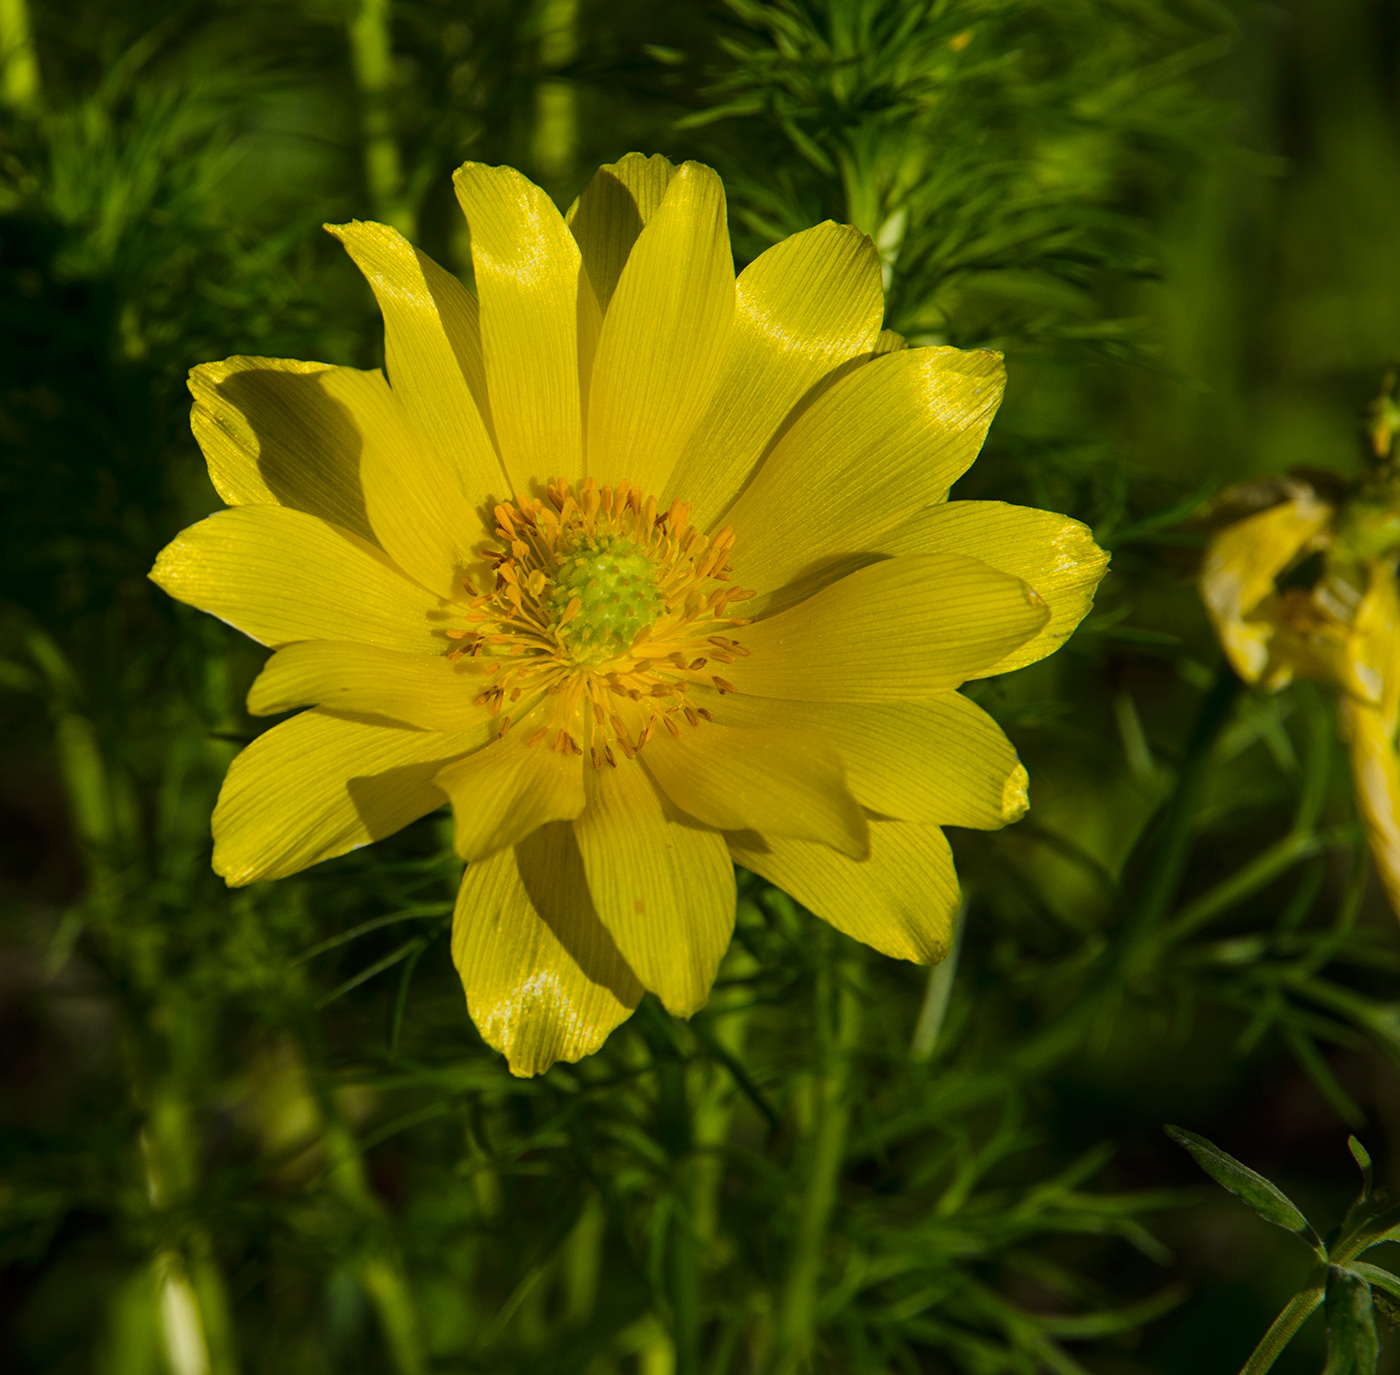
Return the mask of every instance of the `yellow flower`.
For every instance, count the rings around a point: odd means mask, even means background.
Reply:
[[[1230,664],[1244,680],[1277,691],[1297,674],[1338,688],[1340,724],[1348,745],[1357,807],[1377,869],[1394,911],[1400,915],[1400,764],[1394,743],[1400,716],[1400,604],[1393,552],[1383,552],[1395,537],[1390,512],[1361,503],[1342,510],[1320,499],[1306,483],[1286,478],[1280,491],[1260,491],[1260,496],[1283,495],[1278,504],[1225,527],[1210,541],[1201,572],[1201,593]],[[1311,586],[1278,587],[1278,580],[1311,554],[1324,553],[1324,562]]]
[[[332,228],[366,276],[384,313],[387,373],[245,357],[194,369],[194,427],[227,510],[182,533],[161,555],[151,576],[165,589],[277,649],[248,697],[255,714],[312,708],[262,734],[231,766],[214,816],[215,866],[231,885],[283,876],[389,834],[450,799],[464,871],[452,944],[475,1024],[522,1075],[592,1052],[649,989],[683,1017],[703,1004],[734,925],[734,861],[766,877],[844,932],[893,956],[930,963],[946,953],[958,885],[941,825],[998,828],[1026,809],[1026,773],[999,727],[955,689],[967,679],[1011,670],[1053,652],[1085,614],[1107,560],[1078,521],[994,502],[948,502],[948,488],[975,458],[1003,389],[1001,357],[943,347],[909,348],[882,327],[881,270],[868,238],[829,222],[780,242],[734,278],[721,182],[709,168],[632,154],[599,172],[566,216],[515,170],[466,164],[455,179],[470,231],[476,296],[387,226],[359,223]]]
[[[1296,666],[1292,656],[1270,655],[1279,624],[1282,599],[1276,587],[1275,578],[1325,543],[1334,511],[1304,483],[1284,481],[1278,503],[1219,530],[1207,548],[1200,579],[1201,596],[1231,666],[1248,683],[1261,683],[1273,691],[1290,681]],[[1276,493],[1269,490],[1260,494],[1266,498]]]
[[[1377,561],[1371,565],[1369,587],[1356,612],[1351,640],[1352,679],[1376,684],[1374,701],[1352,694],[1341,698],[1341,725],[1348,744],[1357,807],[1374,861],[1393,911],[1400,916],[1400,764],[1394,744],[1400,718],[1400,601],[1393,564]]]

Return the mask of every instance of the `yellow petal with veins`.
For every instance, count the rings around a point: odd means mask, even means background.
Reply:
[[[530,492],[531,484],[555,476],[576,479],[582,475],[579,337],[580,296],[591,297],[591,286],[582,274],[579,248],[549,197],[513,169],[468,162],[454,176],[458,199],[469,226],[492,417],[502,459],[514,493]]]
[[[260,642],[274,647],[305,639],[343,640],[417,653],[440,653],[450,645],[439,626],[440,600],[404,575],[380,550],[344,530],[299,511],[279,507],[245,506],[222,511],[187,529],[162,550],[149,576],[170,595],[220,617]]]
[[[972,556],[1031,585],[1050,608],[1050,620],[1036,636],[984,671],[987,675],[1008,673],[1057,651],[1092,607],[1096,589],[1107,570],[1109,555],[1094,542],[1091,530],[1079,521],[1051,512],[990,501],[955,501],[924,511],[878,539],[876,550],[893,556],[945,551]]]
[[[710,708],[718,722],[753,730],[785,728],[822,738],[840,753],[852,794],[863,807],[882,815],[915,822],[993,830],[1020,819],[1027,809],[1027,775],[1012,744],[988,714],[961,694],[946,691],[919,702],[867,702],[854,711],[845,703],[781,701],[738,694],[696,693],[695,704]]]
[[[996,353],[908,346],[882,325],[881,266],[870,240],[850,227],[822,223],[771,248],[734,280],[723,187],[709,168],[632,154],[599,171],[566,217],[517,171],[468,163],[456,174],[480,300],[389,227],[355,223],[335,229],[375,291],[385,319],[386,374],[244,358],[195,371],[195,423],[217,487],[234,508],[185,532],[161,554],[151,576],[170,592],[277,648],[248,695],[252,712],[312,709],[262,736],[232,766],[215,817],[217,867],[234,883],[283,874],[369,841],[450,798],[458,852],[469,860],[454,919],[454,953],[474,1020],[520,1075],[590,1053],[650,988],[678,1016],[702,1006],[734,927],[734,856],[849,934],[890,954],[927,962],[947,950],[958,891],[942,823],[995,828],[1025,811],[1027,774],[995,722],[952,689],[1051,653],[1086,613],[1106,558],[1076,521],[994,503],[947,503],[948,490],[980,448],[1005,379]],[[1235,609],[1270,623],[1276,653],[1347,656],[1348,684],[1387,684],[1385,587],[1372,579],[1372,635],[1350,601],[1295,589]]]
[[[769,880],[812,912],[846,934],[890,956],[923,964],[937,963],[951,948],[953,921],[961,895],[948,843],[939,828],[900,821],[871,821],[871,856],[857,862],[813,842],[770,837],[730,836],[730,849],[735,862]]]
[[[589,278],[600,310],[606,312],[635,241],[661,204],[676,169],[664,156],[629,153],[616,163],[602,165],[564,217],[581,250],[583,264]]]
[[[662,202],[633,245],[603,320],[591,379],[587,431],[587,472],[601,484],[628,482],[648,493],[661,493],[689,436],[704,412],[718,379],[728,342],[734,312],[734,274],[727,227],[723,187],[713,170],[687,162],[672,176]]]
[[[530,747],[517,733],[498,740],[443,769],[433,781],[452,801],[455,822],[454,847],[459,857],[472,862],[518,842],[545,823],[573,820],[585,807],[582,762],[578,756],[546,747]]]
[[[750,655],[727,667],[728,680],[742,693],[801,701],[860,702],[917,699],[957,687],[1032,638],[1048,621],[1048,608],[1025,583],[978,560],[955,554],[929,554],[874,563],[825,588],[798,605],[742,629],[741,640]]]
[[[635,240],[659,207],[676,169],[664,156],[630,153],[615,163],[602,166],[567,212],[565,221],[579,246],[584,271],[593,292],[580,291],[578,321],[579,345],[579,376],[585,434],[593,371],[603,319]]]
[[[431,780],[447,761],[476,746],[476,736],[411,730],[317,711],[305,712],[266,731],[235,758],[222,786],[213,817],[214,869],[232,886],[282,877],[385,837],[447,801]]]
[[[645,987],[657,994],[670,1013],[688,1017],[703,1005],[732,932],[735,912],[734,876],[723,837],[716,832],[685,824],[668,813],[659,794],[639,763],[620,756],[616,766],[584,771],[589,804],[573,825],[594,906],[625,959]]]
[[[572,1063],[597,1050],[608,1034],[632,1013],[644,992],[593,908],[577,848],[568,824],[554,823],[542,827],[517,845],[467,867],[459,890],[452,932],[452,953],[466,993],[469,1013],[486,1041],[507,1056],[511,1072],[521,1077],[542,1073],[558,1059]]]
[[[190,424],[206,458],[211,481],[228,505],[284,505],[335,523],[366,539],[375,539],[366,514],[359,469],[363,440],[355,413],[326,389],[328,375],[352,370],[289,360],[237,357],[192,368],[188,384],[195,401]]]
[[[452,661],[443,656],[409,654],[367,645],[325,641],[308,641],[287,646],[271,657],[249,691],[247,705],[251,715],[271,715],[311,704],[339,712],[388,718],[421,730],[477,733],[476,744],[484,745],[494,737],[499,723],[485,706],[473,705],[484,684],[481,669],[473,660]]]
[[[320,379],[326,394],[343,403],[355,418],[360,437],[359,470],[365,505],[376,541],[405,572],[446,600],[462,595],[462,572],[480,561],[474,550],[473,534],[481,519],[462,493],[454,474],[438,457],[408,417],[396,391],[392,391],[380,374],[333,368]]]
[[[393,389],[425,441],[432,447],[439,471],[434,484],[452,483],[460,498],[473,505],[509,494],[492,439],[476,302],[460,283],[388,225],[357,221],[343,225],[325,227],[343,243],[373,290],[384,318],[386,366]]]
[[[674,738],[664,730],[656,733],[641,755],[649,772],[677,807],[703,823],[721,830],[750,830],[825,843],[857,860],[869,854],[868,828],[864,814],[847,787],[841,756],[819,735],[772,726],[755,730],[733,729],[720,725],[684,730]]]
[[[810,392],[840,365],[875,348],[884,308],[879,259],[869,238],[852,227],[828,222],[794,235],[764,252],[740,274],[735,284],[734,323],[721,378],[706,413],[692,433],[663,494],[664,502],[674,498],[691,503],[693,523],[704,530],[721,517],[776,437],[793,422],[795,408],[808,403]]]
[[[745,584],[764,594],[820,576],[828,564],[877,547],[877,537],[901,522],[906,513],[942,500],[952,482],[965,471],[978,453],[1003,391],[1005,376],[1000,355],[985,351],[963,352],[949,347],[895,351],[854,368],[799,414],[725,518],[742,553]]]

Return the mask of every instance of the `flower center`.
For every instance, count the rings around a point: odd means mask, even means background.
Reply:
[[[626,485],[598,488],[591,478],[575,494],[565,481],[548,486],[548,502],[526,496],[496,507],[496,542],[483,552],[493,566],[493,587],[468,603],[465,626],[447,633],[461,642],[449,657],[473,656],[483,661],[489,684],[475,699],[501,717],[501,736],[514,726],[530,730],[526,743],[590,756],[596,768],[615,763],[614,746],[631,758],[660,726],[674,734],[711,716],[686,698],[691,685],[734,690],[714,669],[748,653],[728,632],[748,623],[729,614],[729,606],[755,595],[731,584],[728,560],[734,537],[727,527],[708,538],[689,526],[689,506],[678,501],[659,514],[655,500]]]
[[[576,662],[601,663],[625,651],[644,627],[652,625],[666,607],[652,560],[638,548],[631,537],[610,532],[583,537],[572,551],[563,554],[552,579],[550,599],[553,610],[553,625]],[[578,604],[571,616],[568,609],[576,600]]]

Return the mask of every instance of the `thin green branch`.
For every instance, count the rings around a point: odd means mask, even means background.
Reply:
[[[1325,1296],[1325,1286],[1319,1285],[1300,1291],[1284,1308],[1262,1338],[1241,1370],[1240,1375],[1266,1375],[1281,1353],[1311,1315],[1321,1307]]]

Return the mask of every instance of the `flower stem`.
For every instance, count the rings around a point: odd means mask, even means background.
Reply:
[[[1191,730],[1177,782],[1163,814],[1159,840],[1136,906],[1126,920],[1123,972],[1131,982],[1156,956],[1155,930],[1170,909],[1178,891],[1189,856],[1195,819],[1207,782],[1214,745],[1240,689],[1240,681],[1229,666],[1222,663],[1215,682],[1201,704]]]
[[[691,1200],[695,1234],[703,1251],[714,1244],[718,1233],[718,1196],[724,1173],[723,1149],[728,1136],[736,1099],[735,1079],[727,1067],[711,1062],[702,1085],[694,1092],[693,1133],[694,1159]],[[712,997],[705,1014],[711,1038],[737,1064],[742,1064],[752,1010],[753,994],[741,985],[719,989]],[[746,948],[735,942],[726,956],[723,967],[724,977],[737,982],[749,978],[758,970],[758,962]]]
[[[196,1224],[189,1229],[180,1248],[164,1250],[156,1259],[156,1277],[161,1329],[169,1360],[177,1375],[237,1375],[227,1293],[208,1232]],[[143,1140],[149,1199],[156,1209],[180,1208],[187,1203],[198,1173],[198,1154],[185,1098],[176,1085],[166,1082],[152,1090]]]
[[[818,978],[817,1011],[825,1062],[814,1086],[813,1119],[806,1145],[805,1180],[786,1281],[778,1305],[773,1362],[773,1375],[791,1375],[807,1366],[811,1350],[826,1237],[836,1200],[839,1177],[845,1153],[850,1111],[850,1076],[862,1022],[860,949],[851,945],[836,953]]]
[[[586,1325],[593,1316],[599,1285],[606,1218],[602,1200],[594,1194],[586,1203],[565,1245],[563,1271],[565,1317],[570,1324],[581,1327]]]
[[[573,84],[555,75],[544,75],[537,83],[535,98],[535,118],[532,150],[534,162],[544,177],[554,179],[566,176],[572,166],[577,144],[577,95]],[[578,0],[540,0],[540,67],[546,73],[552,73],[571,62],[576,55],[578,27]]]
[[[967,912],[967,903],[965,898],[955,913],[952,944],[947,956],[930,970],[923,1003],[912,1039],[910,1057],[916,1063],[927,1062],[932,1056],[946,1016],[958,965]]]
[[[379,218],[412,239],[416,228],[416,217],[406,196],[399,147],[394,134],[391,106],[393,66],[390,26],[391,0],[359,0],[358,8],[348,24],[355,79],[359,95],[365,177],[374,211]]]
[[[37,105],[40,92],[40,76],[29,16],[27,0],[0,0],[0,98],[13,109],[25,111],[33,109]]]
[[[396,1257],[383,1245],[360,1256],[355,1265],[356,1274],[375,1307],[394,1371],[399,1375],[421,1375],[425,1367],[419,1340],[417,1317],[408,1286]],[[382,1220],[382,1209],[369,1184],[358,1144],[350,1130],[333,1115],[333,1104],[326,1103],[327,1123],[323,1138],[331,1187],[345,1203],[373,1224]]]
[[[683,1208],[673,1210],[671,1248],[673,1331],[676,1375],[700,1375],[700,1254],[693,1219]],[[694,1160],[688,1162],[683,1175],[693,1175]]]

